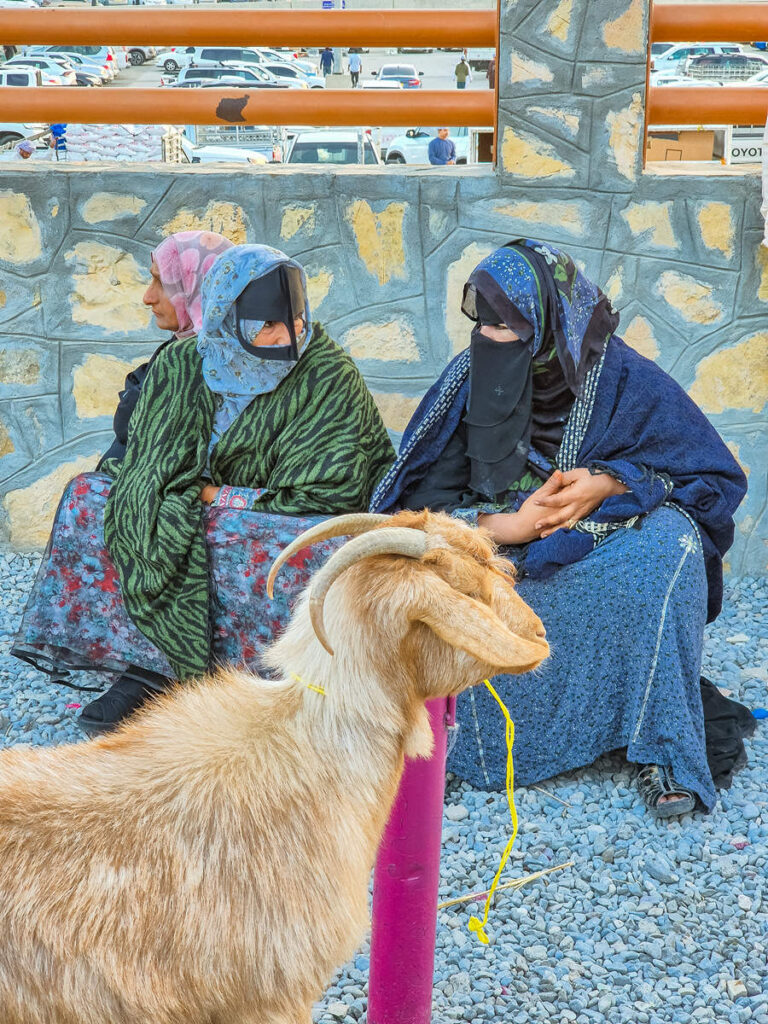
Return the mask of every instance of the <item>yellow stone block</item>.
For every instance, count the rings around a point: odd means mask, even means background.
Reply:
[[[307,275],[307,288],[310,310],[314,316],[315,309],[316,310],[328,296],[334,277],[332,273],[326,270],[323,270],[313,275]]]
[[[126,361],[113,356],[93,353],[87,355],[85,360],[73,370],[73,392],[78,418],[88,418],[113,415],[118,401],[118,392],[123,389],[125,376],[138,364],[139,360]]]
[[[10,544],[16,550],[22,551],[45,548],[55,513],[62,493],[67,483],[76,475],[94,470],[98,459],[98,453],[62,464],[53,471],[26,488],[9,491],[3,499],[10,525]]]
[[[118,248],[95,241],[83,241],[76,244],[66,257],[67,261],[74,264],[72,293],[70,299],[73,320],[77,323],[100,327],[111,333],[121,333],[148,327],[151,317],[149,309],[141,302],[149,282],[149,272],[141,269],[133,256]]]
[[[34,350],[28,349],[9,349],[0,347],[0,384],[11,385],[34,385],[38,383],[40,378],[40,365],[38,353]]]
[[[656,246],[679,249],[679,242],[675,235],[671,219],[671,210],[673,205],[671,201],[665,202],[645,201],[631,204],[621,212],[622,218],[626,221],[635,237],[648,231],[646,242]]]
[[[305,229],[311,234],[315,232],[316,222],[316,213],[314,205],[307,207],[292,205],[285,208],[282,218],[280,234],[282,239],[287,240],[295,236],[300,230]]]
[[[717,249],[730,259],[733,255],[735,226],[730,204],[723,202],[708,202],[698,212],[698,221],[702,239],[706,247],[712,249]]]
[[[578,131],[580,123],[580,117],[576,114],[566,112],[557,108],[553,108],[536,106],[531,106],[528,111],[559,121],[574,137]]]
[[[373,392],[373,397],[386,427],[390,430],[402,433],[419,404],[420,399],[397,393],[389,393]]]
[[[739,464],[748,479],[749,478],[751,471],[749,466],[741,458],[739,445],[735,442],[730,441],[726,442],[726,446]],[[746,517],[747,519],[751,519],[751,517]]]
[[[359,255],[369,273],[378,279],[379,285],[384,285],[394,278],[407,278],[403,232],[406,203],[391,202],[378,214],[366,200],[356,200],[347,207],[346,218],[353,228]]]
[[[240,206],[231,202],[211,200],[202,214],[190,209],[182,209],[160,229],[163,236],[180,231],[197,230],[215,232],[224,236],[236,244],[244,244],[247,240],[247,230],[244,212]]]
[[[0,290],[0,310],[6,305],[7,301],[7,296],[5,291]]]
[[[673,271],[665,271],[660,276],[655,289],[657,294],[680,313],[687,320],[694,323],[708,324],[714,323],[723,316],[723,308],[713,297],[713,287],[703,283],[690,276]]]
[[[546,31],[561,42],[567,42],[571,24],[573,5],[573,0],[560,0],[560,3],[550,15],[546,23]]]
[[[630,322],[623,332],[622,336],[625,342],[648,359],[655,360],[659,354],[659,346],[651,324],[645,317],[637,315]]]
[[[353,358],[360,360],[374,360],[388,362],[394,361],[405,362],[417,362],[420,356],[412,326],[405,321],[394,319],[385,323],[364,322],[347,331],[343,340],[343,346]]]
[[[146,205],[146,201],[136,196],[99,192],[89,198],[82,207],[82,216],[85,223],[93,224],[112,221],[120,218],[139,214]]]
[[[757,298],[761,301],[768,302],[768,247],[762,244],[757,247],[756,262],[760,275]]]
[[[1,458],[15,451],[15,447],[5,424],[0,420],[0,458]]]
[[[621,297],[623,293],[623,268],[617,267],[610,276],[603,289],[604,293],[612,304],[615,305]]]
[[[508,124],[504,130],[501,153],[503,169],[507,172],[534,178],[545,178],[553,176],[573,177],[575,173],[574,168],[566,162],[558,158],[555,149],[549,144],[517,132]]]
[[[497,246],[472,242],[464,249],[459,258],[448,266],[446,278],[445,323],[446,332],[451,341],[454,355],[469,346],[472,322],[460,311],[464,286],[475,267],[495,250]]]
[[[757,332],[739,344],[719,350],[701,360],[697,368],[695,379],[689,393],[691,397],[705,412],[716,414],[730,409],[745,410],[760,413],[768,403],[768,332]]]
[[[0,190],[0,259],[15,264],[24,264],[32,262],[42,255],[42,239],[39,223],[27,196],[8,190]]]
[[[585,228],[582,218],[582,206],[577,202],[551,200],[543,202],[523,201],[496,204],[494,208],[495,212],[503,216],[509,216],[536,225],[544,225],[548,227],[563,227],[576,234],[581,234]]]
[[[605,44],[612,49],[616,49],[628,54],[645,53],[645,41],[643,29],[643,16],[645,5],[644,0],[632,0],[628,9],[621,15],[615,19],[604,24],[602,29],[602,33]]]
[[[537,81],[547,84],[553,81],[554,75],[551,69],[544,63],[527,58],[513,51],[510,57],[510,80],[512,84]]]
[[[633,93],[630,105],[622,110],[609,112],[606,118],[606,124],[609,135],[609,144],[619,173],[628,180],[634,182],[638,172],[638,158],[643,126],[643,112],[641,93]]]

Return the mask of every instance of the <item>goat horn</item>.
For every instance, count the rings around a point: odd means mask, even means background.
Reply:
[[[357,536],[391,520],[389,515],[366,513],[352,513],[321,522],[305,531],[285,548],[272,565],[267,581],[267,594],[272,600],[275,579],[282,565],[298,551],[320,541],[341,536]]]
[[[331,586],[346,570],[363,559],[377,555],[398,554],[413,558],[421,558],[428,549],[428,538],[422,531],[410,528],[392,527],[379,530],[372,536],[360,536],[346,543],[342,548],[335,552],[313,579],[309,602],[310,619],[316,636],[330,655],[334,653],[326,635],[323,618],[324,600]]]

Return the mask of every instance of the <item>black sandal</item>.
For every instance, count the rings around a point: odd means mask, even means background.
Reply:
[[[639,791],[647,808],[655,817],[663,819],[680,815],[693,811],[697,801],[696,795],[691,791],[679,785],[675,780],[670,769],[662,765],[645,765],[638,771],[637,782]],[[678,797],[678,799],[661,802],[664,797]]]
[[[147,702],[158,691],[134,679],[121,677],[100,697],[86,705],[77,719],[79,725],[87,734],[100,734],[114,730],[126,719]]]

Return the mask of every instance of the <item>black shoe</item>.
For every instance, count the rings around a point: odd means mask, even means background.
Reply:
[[[158,691],[136,680],[122,676],[100,697],[86,705],[78,718],[78,723],[84,731],[90,734],[104,733],[114,729],[149,700]]]

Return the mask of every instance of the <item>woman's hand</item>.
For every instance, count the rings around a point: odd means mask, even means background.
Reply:
[[[579,468],[560,475],[560,486],[555,493],[545,494],[543,487],[532,496],[540,507],[535,527],[538,532],[537,536],[544,538],[563,527],[571,528],[580,520],[587,517],[607,498],[628,491],[627,487],[606,473],[592,474],[585,468]]]
[[[202,502],[211,504],[215,502],[218,496],[220,488],[212,485],[205,485],[200,492],[200,497]]]
[[[497,543],[505,545],[519,545],[538,539],[541,535],[541,531],[536,525],[542,516],[541,499],[554,495],[561,489],[563,474],[557,471],[543,485],[527,498],[515,513],[504,513],[482,514],[478,516],[478,525],[488,530]]]

